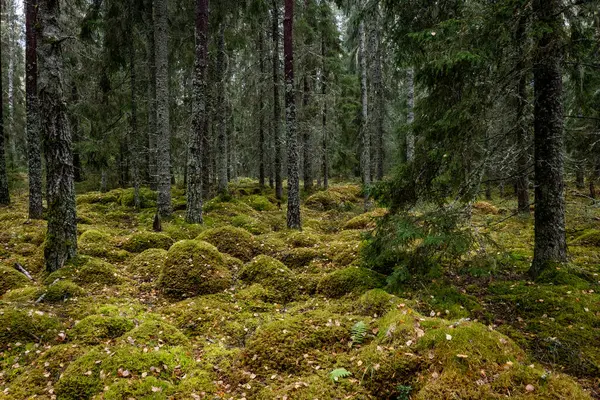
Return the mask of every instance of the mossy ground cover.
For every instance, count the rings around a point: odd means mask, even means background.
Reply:
[[[365,235],[386,212],[381,207],[363,214],[360,187],[344,184],[304,196],[302,233],[285,229],[285,203],[280,206],[272,190],[259,188],[256,182],[245,179],[230,185],[231,196],[206,201],[204,226],[184,223],[183,191],[173,190],[175,214],[163,223],[163,233],[152,232],[156,194],[142,190],[142,209],[133,209],[133,191],[119,189],[106,193],[92,192],[78,196],[80,257],[50,276],[43,271],[44,221],[27,221],[27,198],[16,196],[12,205],[0,211],[0,399],[311,399],[584,399],[599,398],[600,354],[600,224],[600,211],[581,197],[569,195],[567,215],[571,262],[534,283],[525,276],[532,256],[533,230],[531,217],[508,217],[516,205],[512,200],[497,199],[475,204],[472,222],[481,238],[471,253],[424,276],[411,278],[391,292],[384,277],[371,271],[360,257]],[[35,277],[32,282],[12,267],[16,261]]]

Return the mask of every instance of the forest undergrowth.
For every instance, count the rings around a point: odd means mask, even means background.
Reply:
[[[360,254],[367,234],[386,211],[377,207],[364,214],[359,186],[341,183],[302,198],[303,232],[285,229],[285,212],[270,189],[261,190],[256,182],[243,179],[230,185],[231,197],[214,199],[205,203],[205,224],[191,225],[184,223],[185,203],[183,190],[173,189],[174,217],[162,223],[163,232],[152,232],[156,200],[154,192],[142,189],[142,210],[134,211],[132,189],[118,189],[105,193],[91,192],[77,196],[79,257],[50,276],[44,271],[43,252],[46,222],[28,220],[26,196],[15,193],[13,204],[0,210],[0,399],[481,399],[600,399],[600,208],[571,188],[567,195],[567,233],[571,258],[568,266],[557,267],[533,283],[526,275],[533,255],[533,219],[512,215],[516,202],[495,196],[496,200],[474,203],[470,228],[486,239],[450,265],[441,265],[390,290],[385,276],[371,270]],[[17,264],[31,274],[31,279],[13,267]]]

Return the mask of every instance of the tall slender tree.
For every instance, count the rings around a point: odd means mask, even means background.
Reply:
[[[370,137],[368,127],[368,97],[367,74],[366,43],[365,21],[361,21],[359,27],[359,51],[360,73],[361,99],[361,107],[360,130],[359,135],[361,142],[361,147],[360,164],[362,180],[365,187],[370,185],[371,180],[370,169],[371,165],[370,158]],[[368,193],[365,189],[365,208],[367,205]]]
[[[28,167],[29,177],[29,219],[41,219],[43,214],[42,195],[42,172],[40,126],[39,121],[37,83],[37,46],[36,33],[38,5],[36,0],[25,1],[26,32],[26,97],[27,131]]]
[[[156,144],[157,136],[156,92],[156,50],[154,32],[154,21],[153,10],[154,0],[145,0],[145,15],[146,33],[147,51],[146,49],[147,78],[148,82],[147,87],[147,144],[146,162],[147,166],[146,177],[151,189],[156,190],[157,178],[157,166],[156,162],[157,148]]]
[[[323,106],[322,113],[322,162],[323,188],[327,191],[329,184],[329,168],[328,139],[327,124],[328,104],[326,99],[327,93],[327,73],[328,75],[326,60],[327,52],[324,29],[321,35],[322,35],[321,42],[322,69],[321,78],[321,89]]]
[[[218,188],[217,190],[219,194],[225,194],[227,191],[228,178],[227,173],[228,158],[227,153],[227,125],[226,127],[227,116],[225,72],[225,21],[221,21],[219,25],[219,29],[217,41],[217,50],[216,65],[217,83],[218,87],[217,92],[216,105],[216,115],[218,119],[217,124],[217,151],[215,155],[216,159]]]
[[[44,251],[47,271],[51,272],[63,267],[65,262],[77,255],[77,232],[72,145],[71,131],[64,99],[63,58],[61,49],[63,40],[60,23],[61,19],[59,0],[39,0],[39,34],[38,38],[39,70],[39,99],[44,151],[47,168],[47,177],[48,227]]]
[[[415,117],[414,114],[415,90],[414,77],[414,68],[410,67],[407,71],[407,77],[408,95],[407,104],[408,110],[407,121],[408,129],[406,139],[406,158],[409,162],[414,159],[415,151],[415,137],[414,130],[413,126]]]
[[[171,215],[172,209],[171,203],[170,136],[169,88],[168,47],[169,32],[168,19],[168,0],[156,0],[154,11],[155,35],[156,84],[157,138],[156,142],[157,146],[157,188],[158,192],[157,205],[157,211],[160,216],[167,217]]]
[[[8,179],[6,165],[6,151],[5,147],[4,124],[4,117],[3,112],[4,106],[3,85],[0,79],[0,96],[2,100],[0,106],[0,204],[6,205],[10,203],[10,199],[8,183]],[[0,0],[0,16],[2,12],[2,1]],[[2,67],[0,62],[0,78],[2,77]],[[0,42],[0,60],[2,54],[1,47],[2,47]]]
[[[264,33],[261,25],[259,25],[258,41],[259,55],[259,63],[260,75],[258,84],[259,92],[259,108],[258,112],[259,124],[259,140],[258,144],[259,164],[259,184],[262,189],[265,185],[265,129],[264,106],[265,106],[264,99],[264,89],[263,78],[265,71],[264,56],[265,58],[264,49]]]
[[[534,16],[541,32],[537,42],[534,58],[534,88],[535,94],[534,117],[535,198],[535,238],[533,262],[529,272],[535,278],[553,264],[565,262],[567,257],[565,222],[563,134],[564,125],[562,70],[562,44],[561,39],[563,26],[562,5],[561,0],[533,0]]]
[[[296,109],[294,85],[294,64],[293,41],[294,0],[285,0],[284,33],[284,55],[285,89],[286,125],[287,137],[288,159],[288,197],[287,224],[288,228],[297,229],[301,229],[300,203],[299,182],[299,162],[297,132]]]
[[[280,79],[279,70],[280,72],[279,43],[279,7],[278,0],[272,0],[272,35],[273,47],[272,52],[273,60],[273,126],[273,130],[274,152],[275,186],[276,198],[280,201],[283,197],[282,165],[281,160],[281,108],[279,91]]]
[[[193,84],[193,116],[192,129],[189,140],[188,157],[188,173],[186,221],[190,223],[203,223],[202,210],[202,152],[203,136],[205,135],[207,111],[206,91],[207,91],[208,36],[209,0],[197,0],[195,6],[195,68]]]
[[[516,141],[518,154],[517,165],[517,180],[516,185],[518,204],[518,212],[522,214],[530,214],[529,193],[529,181],[528,177],[530,168],[529,161],[529,149],[527,137],[529,130],[528,121],[526,114],[528,101],[527,96],[527,87],[529,75],[524,58],[527,53],[525,50],[527,18],[525,15],[520,17],[515,37],[515,41],[519,50],[517,56],[518,57],[517,68],[520,74],[517,84],[516,126]]]

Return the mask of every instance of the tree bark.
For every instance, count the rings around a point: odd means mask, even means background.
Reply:
[[[8,184],[8,179],[6,165],[6,151],[5,146],[4,123],[4,117],[3,112],[4,106],[4,100],[2,83],[0,78],[0,97],[2,100],[0,107],[0,205],[8,205],[10,202],[10,198]],[[2,1],[0,0],[0,15],[2,12]],[[2,77],[2,67],[0,61],[0,77]],[[2,55],[1,48],[1,43],[0,46],[0,60]]]
[[[367,63],[365,46],[366,48],[366,36],[364,22],[361,22],[359,26],[359,58],[360,66],[361,106],[360,131],[359,135],[362,147],[360,159],[362,180],[364,186],[366,187],[371,184],[370,165],[370,138],[369,131],[367,126],[368,122],[368,110]],[[366,209],[368,198],[368,191],[366,189],[365,192],[364,201]]]
[[[7,57],[8,65],[7,75],[8,115],[8,132],[9,158],[11,169],[17,169],[19,162],[16,148],[17,138],[15,126],[15,84],[16,66],[17,66],[15,50],[17,45],[15,37],[16,27],[16,5],[14,0],[5,0],[8,6],[7,13],[7,31],[8,53]]]
[[[26,98],[27,132],[28,166],[29,180],[29,219],[42,219],[43,210],[42,181],[42,169],[40,127],[37,92],[37,42],[36,38],[37,14],[37,0],[30,0],[25,3],[26,27]]]
[[[322,87],[321,85],[323,102],[322,119],[322,150],[323,154],[322,163],[323,183],[323,187],[326,191],[329,186],[329,170],[328,147],[327,117],[328,112],[327,91],[327,76],[326,53],[327,53],[324,33],[322,33],[321,53],[323,62],[322,73]]]
[[[134,12],[135,0],[129,0],[129,5],[128,9],[129,15],[129,29],[130,37],[128,49],[129,55],[131,98],[131,110],[130,125],[131,131],[130,142],[132,145],[130,149],[133,157],[131,157],[132,163],[133,182],[134,188],[134,206],[136,210],[140,210],[141,206],[140,192],[141,180],[141,164],[139,155],[140,153],[140,140],[138,132],[137,112],[136,79],[135,51],[134,42]]]
[[[146,16],[147,67],[148,80],[147,93],[147,148],[146,159],[147,167],[146,176],[149,185],[152,190],[157,190],[157,146],[156,142],[157,136],[156,90],[156,49],[154,33],[154,21],[153,10],[154,0],[146,0]]]
[[[217,147],[217,151],[215,155],[216,159],[218,187],[218,193],[222,195],[226,194],[228,181],[227,172],[227,159],[228,161],[227,150],[226,119],[227,119],[226,101],[225,66],[225,23],[221,22],[219,28],[217,48],[216,73],[217,73],[217,94],[216,115],[218,119]]]
[[[305,64],[303,80],[303,119],[302,132],[303,160],[303,176],[304,190],[309,193],[312,192],[314,182],[312,160],[314,156],[312,151],[311,132],[311,119],[309,107],[311,99],[311,91],[310,78],[314,72],[310,58],[303,63]],[[304,11],[305,22],[308,28],[312,21],[309,15],[311,11],[311,0],[304,0]],[[311,43],[310,36],[308,33],[304,43],[306,58],[310,57],[310,49]]]
[[[527,18],[523,15],[519,21],[516,37],[516,42],[520,49],[518,57],[520,57],[517,68],[520,73],[517,90],[517,124],[516,137],[518,155],[517,164],[518,171],[516,184],[518,204],[518,212],[522,214],[530,214],[529,191],[529,181],[528,177],[529,167],[529,146],[527,145],[528,127],[526,116],[527,106],[527,86],[528,76],[523,59],[525,52],[523,48],[523,44],[526,40],[526,28]]]
[[[261,28],[258,39],[259,57],[260,78],[258,83],[259,89],[259,108],[258,112],[259,124],[259,140],[258,144],[259,166],[259,186],[263,189],[265,186],[265,132],[264,123],[265,125],[264,116],[264,96],[265,96],[263,83],[263,79],[265,71],[264,58],[264,34]]]
[[[195,8],[195,73],[193,83],[193,122],[189,142],[187,199],[186,222],[191,223],[203,223],[202,206],[202,139],[205,134],[206,106],[208,42],[208,0],[197,0]]]
[[[80,182],[84,181],[84,174],[83,167],[81,161],[81,156],[77,147],[77,145],[81,139],[79,122],[79,118],[77,116],[73,111],[70,115],[70,119],[73,139],[73,148],[74,178],[75,182]],[[79,102],[79,95],[76,84],[72,80],[71,95],[71,104],[74,105]]]
[[[39,23],[40,27],[38,40],[39,50],[39,91],[41,123],[47,170],[47,177],[48,227],[44,252],[47,272],[52,272],[64,266],[65,262],[77,255],[77,233],[72,144],[71,134],[64,97],[63,66],[61,47],[60,13],[58,0],[39,0]]]
[[[377,180],[382,181],[384,173],[384,159],[385,155],[384,144],[384,129],[385,113],[384,90],[384,85],[382,67],[382,52],[381,33],[379,27],[376,25],[374,35],[374,50],[373,81],[375,108],[374,106],[375,116],[374,126],[375,132],[375,166]],[[379,19],[377,19],[376,24],[379,25]]]
[[[561,41],[562,17],[560,0],[533,0],[533,13],[544,29],[537,43],[534,65],[535,99],[534,119],[535,199],[535,235],[534,258],[529,273],[535,278],[554,264],[566,262],[567,254],[565,227],[565,208],[563,167],[564,163],[563,148],[563,90],[561,65],[562,59]]]
[[[171,204],[171,185],[170,162],[170,123],[169,100],[168,49],[168,0],[157,0],[155,3],[155,32],[156,64],[156,111],[157,135],[156,139],[157,151],[157,188],[158,192],[157,203],[157,211],[161,217],[166,217],[170,216],[172,211]]]
[[[414,159],[415,151],[415,139],[413,126],[414,122],[414,98],[415,94],[414,75],[414,68],[408,68],[407,75],[408,97],[407,104],[408,109],[407,120],[407,127],[408,129],[406,139],[406,158],[409,163]]]
[[[275,186],[276,198],[280,201],[283,197],[282,166],[281,157],[281,110],[279,90],[280,81],[279,72],[280,67],[279,52],[279,17],[278,0],[272,0],[272,29],[273,51],[273,114],[274,150]]]
[[[287,138],[288,160],[288,194],[287,227],[293,229],[301,229],[300,203],[299,186],[299,169],[297,131],[296,110],[294,84],[294,69],[293,36],[294,0],[285,0],[284,35],[284,54],[285,88],[286,124]]]

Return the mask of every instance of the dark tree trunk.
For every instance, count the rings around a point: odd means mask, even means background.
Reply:
[[[285,92],[286,122],[288,157],[288,194],[287,227],[293,229],[301,229],[300,207],[299,184],[299,166],[298,153],[297,132],[296,109],[294,87],[294,69],[293,36],[294,0],[285,0],[284,35],[284,50]]]
[[[368,119],[367,80],[367,64],[365,47],[366,37],[364,22],[361,22],[359,28],[359,46],[361,95],[361,107],[360,130],[361,149],[360,164],[363,185],[366,187],[370,185],[371,181],[370,168],[370,138],[369,131],[367,127]],[[366,210],[368,199],[368,191],[364,190],[364,205]]]
[[[10,198],[8,184],[8,179],[6,165],[6,151],[5,146],[4,123],[3,108],[4,110],[4,96],[2,95],[3,91],[1,79],[0,80],[0,97],[2,100],[0,107],[0,204],[5,205],[10,204]],[[0,15],[2,11],[2,0],[0,0]],[[0,62],[0,77],[2,77],[2,68]],[[0,46],[0,60],[1,58],[1,53],[1,43]]]
[[[74,178],[75,182],[80,182],[84,181],[84,173],[80,154],[77,145],[81,139],[80,136],[80,132],[79,119],[75,113],[71,113],[70,117],[73,140],[73,148]],[[71,93],[71,101],[73,106],[79,102],[79,96],[77,88],[74,82],[72,82]]]
[[[202,151],[203,137],[207,134],[204,130],[207,126],[205,122],[207,107],[206,103],[208,50],[208,0],[197,0],[195,10],[195,73],[193,83],[193,123],[189,141],[188,158],[188,177],[186,222],[191,223],[203,223],[202,208],[203,195],[202,190]]]
[[[563,169],[563,111],[562,96],[563,92],[561,62],[562,58],[561,32],[563,23],[561,11],[562,4],[561,0],[534,0],[533,5],[534,14],[540,25],[544,26],[543,34],[538,40],[534,64],[535,100],[534,121],[535,171],[535,238],[534,257],[530,272],[533,277],[539,276],[545,269],[550,268],[553,264],[566,262],[567,256],[566,250],[564,184]]]
[[[375,147],[374,151],[375,157],[375,176],[380,182],[383,178],[384,170],[384,126],[385,114],[384,91],[384,85],[382,67],[382,47],[380,29],[376,26],[374,34],[374,49],[373,82],[375,106],[373,108],[375,112],[374,120],[375,137],[373,138]],[[377,19],[377,24],[379,24],[379,19]]]
[[[155,6],[155,37],[156,59],[156,84],[157,138],[156,142],[157,148],[157,189],[158,193],[157,202],[157,210],[161,217],[166,217],[170,216],[172,211],[171,202],[170,145],[170,124],[169,101],[168,46],[168,0],[157,0]]]
[[[147,40],[147,60],[148,76],[147,99],[147,149],[146,157],[147,169],[145,174],[149,185],[152,190],[157,190],[157,143],[156,145],[157,135],[156,92],[156,50],[154,32],[154,23],[153,8],[154,0],[147,0],[146,11],[146,22],[147,26],[146,30]]]
[[[259,186],[264,189],[265,183],[265,140],[264,117],[264,96],[265,96],[263,83],[263,79],[265,71],[264,56],[264,34],[261,28],[258,39],[259,55],[260,78],[258,83],[259,89],[259,109],[258,113],[259,123],[259,140],[258,144],[259,164]]]
[[[517,90],[517,128],[516,132],[517,150],[519,152],[517,162],[517,178],[516,187],[518,203],[518,212],[522,214],[530,214],[529,193],[529,181],[528,177],[529,169],[529,148],[527,139],[528,135],[528,125],[526,117],[527,107],[527,85],[528,75],[524,63],[521,59],[516,67],[520,73]],[[517,30],[516,41],[519,47],[522,47],[525,41],[527,17],[523,16],[519,21],[519,25]],[[524,51],[520,51],[519,58],[523,57]]]
[[[132,165],[134,192],[134,206],[137,211],[141,208],[140,192],[141,178],[141,160],[139,156],[140,152],[140,140],[138,132],[137,112],[136,83],[135,49],[133,40],[134,34],[134,6],[135,0],[129,0],[129,5],[128,9],[129,15],[129,31],[131,40],[129,40],[128,51],[129,53],[131,97],[131,116],[130,122],[131,134],[129,142],[131,143]]]
[[[273,114],[274,150],[275,186],[276,198],[280,200],[283,198],[282,166],[281,159],[281,110],[279,90],[280,81],[279,72],[280,67],[279,54],[279,17],[278,0],[272,0],[272,29],[273,51]]]
[[[211,135],[212,117],[213,113],[212,106],[213,99],[212,92],[209,88],[208,83],[209,78],[207,76],[206,97],[206,109],[203,132],[202,133],[202,161],[201,165],[202,177],[202,194],[204,199],[208,199],[211,193],[211,148],[212,150]],[[206,75],[210,77],[210,74]]]
[[[37,16],[37,0],[30,0],[25,3],[26,25],[26,102],[27,124],[27,142],[28,162],[29,184],[29,219],[41,219],[43,214],[42,195],[42,171],[41,148],[40,125],[38,106],[37,79],[37,40],[36,36]]]
[[[327,190],[329,186],[329,170],[328,147],[327,117],[328,112],[327,99],[327,79],[326,56],[326,46],[324,32],[322,37],[321,50],[323,62],[322,79],[322,96],[323,100],[322,123],[322,147],[323,157],[322,162],[323,184],[324,189]]]
[[[217,147],[215,156],[217,171],[217,179],[218,185],[217,190],[220,195],[227,193],[228,178],[227,177],[227,162],[228,158],[227,151],[227,129],[226,125],[227,115],[225,73],[225,23],[221,22],[219,27],[216,62],[217,84],[218,84],[217,91],[216,115],[218,119]]]
[[[415,136],[413,126],[415,117],[414,116],[414,101],[415,95],[414,72],[414,68],[410,67],[407,72],[407,78],[408,94],[407,105],[408,109],[407,120],[408,130],[406,138],[406,158],[408,162],[413,161],[415,153]]]
[[[585,183],[584,179],[585,173],[585,169],[582,163],[578,163],[575,168],[576,168],[576,185],[577,189],[581,189],[580,190],[585,188]]]
[[[44,150],[47,168],[47,177],[48,227],[44,251],[47,272],[52,272],[64,266],[65,262],[77,255],[77,238],[72,141],[63,90],[63,61],[61,52],[60,19],[59,0],[39,0],[39,35],[38,39],[39,51],[39,100]]]
[[[311,86],[309,81],[314,70],[311,63],[308,59],[305,63],[303,82],[303,116],[302,135],[303,157],[303,176],[304,190],[309,193],[313,191],[313,172],[312,159],[314,156],[312,151],[311,132],[311,117],[309,107],[311,99]],[[305,0],[304,5],[304,11],[306,24],[310,27],[311,21],[310,14],[311,0]],[[310,35],[308,34],[304,44],[306,54],[310,54],[310,48],[311,44]]]

